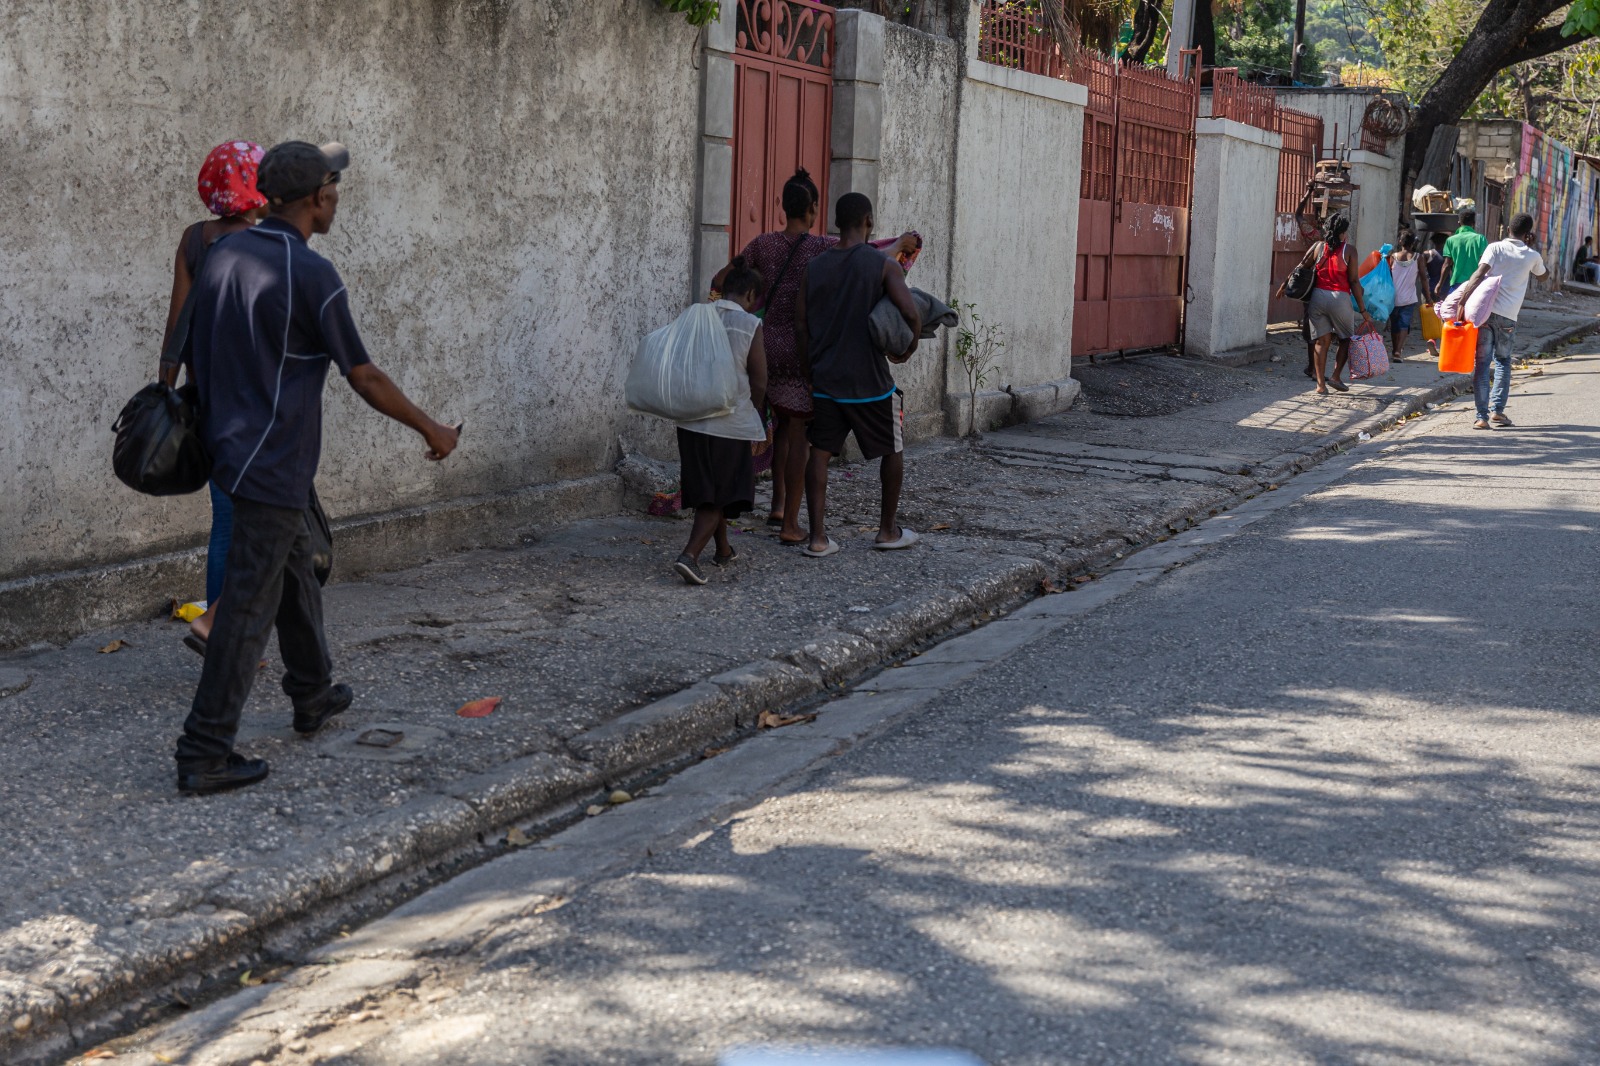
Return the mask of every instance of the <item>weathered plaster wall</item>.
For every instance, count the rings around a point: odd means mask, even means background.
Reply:
[[[891,22],[886,29],[879,197],[876,203],[879,234],[888,235],[914,229],[923,235],[926,249],[907,277],[910,284],[942,298],[950,297],[950,266],[954,245],[952,217],[956,147],[957,84],[959,80],[958,45],[948,38],[930,36]],[[896,378],[906,394],[908,431],[913,438],[937,435],[943,428],[943,410],[952,330],[943,330],[937,342],[924,342],[911,361],[895,369]]]
[[[1385,243],[1396,244],[1399,226],[1398,212],[1400,175],[1400,160],[1368,152],[1356,151],[1350,155],[1352,179],[1360,187],[1355,196],[1350,238],[1361,257]]]
[[[321,490],[331,512],[344,516],[588,475],[610,466],[619,431],[649,436],[641,420],[625,414],[619,389],[638,336],[674,316],[689,298],[700,74],[692,66],[696,33],[679,17],[634,0],[366,0],[310,5],[204,0],[8,0],[0,58],[0,434],[0,578],[133,556],[200,541],[209,520],[204,495],[161,501],[134,495],[112,478],[109,427],[122,403],[153,374],[179,231],[204,215],[193,186],[204,153],[226,138],[344,140],[353,152],[335,233],[314,243],[342,269],[372,354],[427,410],[468,423],[459,452],[444,464],[424,463],[416,435],[366,409],[339,381],[330,382]]]
[[[1009,346],[1002,356],[999,378],[1018,398],[1013,417],[1034,417],[1067,407],[1078,390],[1070,375],[1083,115],[1088,93],[1083,86],[972,61],[962,86],[956,192],[955,256],[950,283],[955,297],[975,303],[983,316],[1009,332]],[[966,385],[959,373],[951,373],[950,392],[965,394]]]
[[[1275,215],[1271,203],[1262,201],[1261,189],[1275,189],[1282,137],[1237,122],[1208,118],[1198,120],[1189,284],[1193,294],[1185,331],[1187,349],[1193,354],[1211,356],[1264,343],[1271,286],[1272,246]]]

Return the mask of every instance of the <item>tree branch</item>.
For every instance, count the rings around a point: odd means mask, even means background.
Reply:
[[[1528,34],[1519,47],[1507,54],[1504,61],[1506,65],[1513,65],[1538,59],[1591,39],[1594,35],[1585,33],[1563,36],[1560,24],[1542,27]]]

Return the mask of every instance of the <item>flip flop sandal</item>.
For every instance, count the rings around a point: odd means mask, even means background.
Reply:
[[[901,536],[894,541],[886,542],[874,542],[872,546],[874,550],[886,551],[906,549],[916,544],[920,538],[914,530],[901,526]]]
[[[802,550],[802,554],[808,557],[815,558],[824,558],[840,551],[840,545],[829,537],[825,548],[819,551],[811,548],[808,543]]]
[[[204,658],[207,651],[207,641],[195,634],[189,633],[183,639],[183,644]]]
[[[765,520],[765,524],[770,527],[781,528],[783,524],[783,517],[769,514]]]
[[[739,558],[739,554],[736,548],[730,547],[730,551],[728,555],[722,556],[714,554],[711,560],[712,564],[721,567],[729,565]]]

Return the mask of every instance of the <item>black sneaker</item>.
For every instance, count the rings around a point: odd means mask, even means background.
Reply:
[[[332,685],[320,699],[294,707],[293,727],[296,732],[308,736],[316,733],[331,719],[349,708],[353,701],[353,691],[347,684]]]
[[[268,777],[269,769],[267,761],[259,758],[247,758],[237,753],[230,753],[224,762],[207,767],[179,769],[177,777],[177,788],[180,793],[190,795],[202,795],[216,793],[244,787],[258,783]]]
[[[704,585],[708,582],[705,574],[700,570],[696,561],[685,553],[679,557],[673,566],[674,571],[689,585]]]

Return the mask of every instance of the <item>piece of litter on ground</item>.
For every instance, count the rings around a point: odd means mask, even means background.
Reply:
[[[852,606],[847,609],[852,613],[866,613],[870,612],[871,608],[867,606]]]
[[[600,805],[590,805],[586,810],[586,814],[591,817],[599,815],[606,811],[607,807]]]
[[[175,600],[172,615],[173,619],[191,623],[204,614],[207,608],[207,601],[195,601],[178,605]]]
[[[503,697],[496,696],[470,701],[459,708],[456,712],[458,716],[466,718],[480,718],[485,717],[494,711],[502,702]]]
[[[518,847],[525,846],[531,842],[531,838],[520,827],[513,827],[508,832],[506,838],[506,842],[509,846]]]
[[[373,728],[361,733],[355,740],[356,744],[380,748],[391,748],[398,744],[404,737],[403,731],[378,728]]]
[[[1369,432],[1363,431],[1359,433],[1358,438],[1362,441],[1370,441],[1372,438]]]
[[[627,790],[618,789],[611,792],[608,797],[608,803],[612,805],[618,805],[627,803],[632,801],[633,797]]]
[[[772,729],[814,721],[817,717],[816,713],[788,715],[765,709],[758,718],[758,727],[762,729]]]
[[[117,652],[124,648],[133,647],[131,643],[119,638],[112,641],[98,650],[100,654],[109,654]]]

